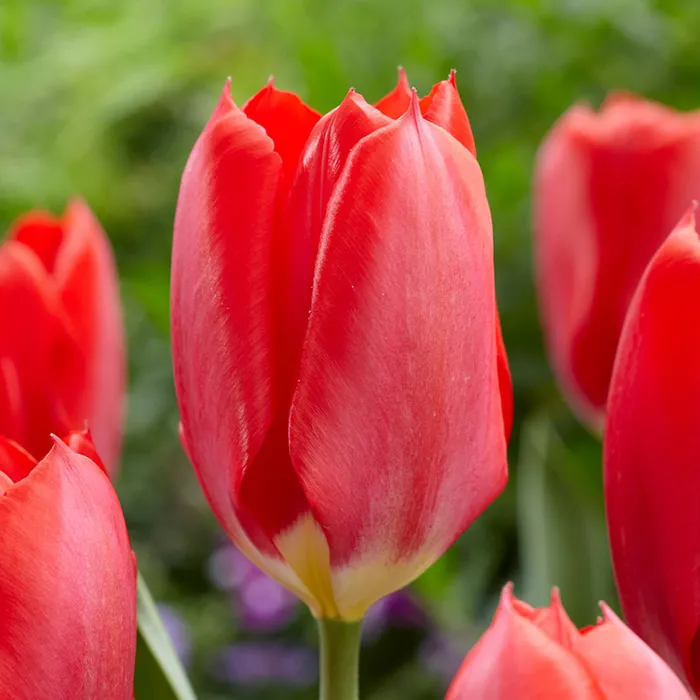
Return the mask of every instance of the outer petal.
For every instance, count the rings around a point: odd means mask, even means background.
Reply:
[[[266,132],[234,105],[227,86],[211,119],[194,148],[183,175],[176,214],[171,280],[171,320],[175,381],[182,421],[182,439],[207,499],[225,530],[249,558],[314,606],[305,588],[278,558],[277,550],[267,531],[276,522],[293,520],[309,508],[288,462],[267,458],[267,508],[252,513],[242,507],[247,499],[241,491],[246,473],[263,452],[279,454],[286,449],[286,433],[276,440],[270,439],[280,393],[275,385],[273,272],[272,247],[278,215],[282,162]]]
[[[136,641],[136,583],[132,555],[121,509],[109,480],[94,464],[58,443],[51,453],[24,479],[7,490],[0,498],[0,620],[0,685],[4,696],[18,699],[53,698],[57,700],[132,699]]]
[[[83,200],[76,199],[70,203],[63,218],[64,238],[56,256],[53,273],[61,298],[65,315],[69,320],[71,332],[77,340],[76,344],[85,356],[86,367],[83,386],[75,387],[68,382],[63,390],[65,411],[70,418],[70,429],[78,429],[88,422],[94,443],[110,474],[114,475],[118,466],[122,437],[123,408],[125,392],[125,360],[123,323],[117,273],[110,243],[101,227]],[[57,376],[67,375],[64,363],[75,360],[58,356]]]
[[[446,695],[446,700],[513,700],[608,700],[599,691],[584,667],[573,654],[530,618],[535,614],[523,614],[509,587],[505,587],[498,610],[491,626],[467,656]]]
[[[581,106],[574,107],[561,119],[544,142],[538,157],[535,190],[536,258],[540,303],[550,354],[559,380],[577,411],[589,423],[601,428],[615,351],[628,304],[647,263],[694,196],[700,198],[700,115],[682,115],[659,105],[626,97],[613,99],[598,115]]]
[[[290,422],[291,455],[315,515],[329,543],[335,596],[342,617],[359,617],[374,600],[407,583],[430,565],[498,494],[506,482],[505,443],[496,369],[492,248],[490,218],[480,170],[471,155],[446,133],[421,118],[416,101],[405,117],[359,142],[330,201],[317,266],[311,315]]]
[[[434,85],[430,93],[420,101],[422,115],[429,121],[443,127],[474,155],[476,156],[476,150],[475,143],[468,117],[458,92],[455,77],[455,72],[453,69],[448,80],[442,81]]]
[[[50,431],[68,431],[67,418],[62,408],[60,380],[56,372],[55,359],[57,355],[68,357],[79,351],[66,331],[55,286],[35,254],[24,245],[10,240],[0,247],[0,392],[8,401],[0,410],[0,434],[16,441],[33,454],[44,454],[48,448]]]
[[[637,700],[691,700],[691,696],[678,678],[668,666],[607,607],[603,604],[604,622],[578,637],[574,651],[595,679],[605,700],[628,700],[633,697]]]
[[[700,398],[700,326],[695,320],[700,293],[700,245],[692,212],[685,217],[651,261],[635,295],[623,330],[612,379],[604,450],[605,490],[609,532],[616,578],[625,615],[631,627],[678,672],[684,674],[698,692],[700,689],[700,582],[697,575],[700,550],[700,529],[697,525],[700,508]]]
[[[411,102],[411,90],[406,73],[403,67],[398,67],[398,79],[396,87],[389,93],[377,102],[375,106],[380,112],[393,119],[401,117],[407,110]]]
[[[237,482],[260,449],[272,421],[274,395],[272,363],[272,315],[270,262],[281,162],[265,132],[236,108],[226,88],[216,111],[195,146],[183,174],[175,222],[171,284],[173,361],[184,435],[201,483],[216,514],[225,524],[232,514],[231,498]]]
[[[294,93],[276,90],[271,79],[268,84],[247,102],[242,108],[248,117],[265,128],[268,135],[273,141],[275,150],[282,159],[287,182],[290,186],[293,180],[300,154],[314,126],[322,115],[309,107]]]

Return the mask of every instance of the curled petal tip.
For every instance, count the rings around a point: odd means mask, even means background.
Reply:
[[[456,78],[456,69],[452,68],[450,72],[448,79],[449,84],[450,84],[456,89],[457,89]]]
[[[270,74],[268,78],[267,85],[269,87],[274,87],[274,75]]]

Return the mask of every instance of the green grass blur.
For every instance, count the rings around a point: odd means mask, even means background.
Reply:
[[[244,639],[286,639],[288,643],[315,645],[314,627],[304,611],[280,636],[251,637],[238,628],[227,596],[213,588],[207,574],[208,560],[221,535],[179,446],[168,342],[168,283],[171,231],[181,169],[229,74],[239,105],[273,74],[279,87],[296,91],[319,111],[333,108],[351,86],[373,101],[393,87],[399,63],[422,94],[456,67],[459,87],[473,126],[494,220],[499,303],[516,392],[516,423],[511,445],[511,482],[502,498],[415,587],[442,633],[465,651],[490,618],[502,583],[513,579],[519,594],[540,605],[547,601],[549,585],[560,583],[566,605],[580,624],[594,621],[599,597],[614,601],[604,530],[598,442],[575,423],[558,395],[544,356],[531,271],[531,180],[536,147],[552,123],[575,100],[599,103],[607,90],[622,88],[686,109],[700,107],[700,2],[689,0],[177,0],[0,0],[0,232],[25,209],[40,207],[59,212],[71,194],[84,195],[113,240],[119,266],[129,334],[130,386],[127,443],[118,487],[143,572],[157,598],[170,604],[185,620],[193,637],[192,680],[202,700],[314,698],[315,687],[292,689],[273,685],[228,687],[216,678],[214,658],[220,646]],[[368,700],[414,700],[438,697],[446,681],[425,664],[412,635],[398,634],[367,648],[362,680]]]

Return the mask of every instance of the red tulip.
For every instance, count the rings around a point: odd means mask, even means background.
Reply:
[[[700,526],[700,364],[700,327],[695,318],[696,304],[700,303],[700,246],[694,212],[690,211],[654,256],[647,269],[632,302],[622,334],[612,379],[604,448],[605,490],[609,531],[615,573],[623,609],[631,627],[700,692]]]
[[[536,609],[514,597],[509,584],[503,591],[499,607],[491,626],[467,656],[446,695],[447,700],[622,700],[691,700],[689,694],[668,666],[602,602],[603,617],[595,626],[578,630],[568,617],[555,590],[549,607]]]
[[[116,471],[120,451],[125,370],[122,321],[117,278],[109,241],[84,202],[76,200],[70,203],[63,217],[57,218],[42,212],[32,212],[19,219],[11,228],[9,238],[0,248],[0,434],[17,441],[33,454],[44,454],[50,446],[49,433],[63,434],[82,429],[88,423],[98,451],[112,474]]]
[[[110,481],[93,461],[74,452],[59,440],[39,464],[17,444],[0,437],[0,685],[2,697],[17,700],[97,700],[132,700],[136,643],[136,579],[134,562],[120,505]]]
[[[183,176],[176,216],[172,276],[172,331],[174,364],[184,443],[211,507],[230,537],[254,562],[299,595],[319,617],[358,619],[375,600],[408,583],[428,567],[501,491],[506,480],[503,406],[510,410],[510,383],[505,362],[498,362],[490,216],[480,169],[468,147],[472,142],[467,120],[452,78],[439,84],[424,101],[406,97],[401,107],[401,86],[381,113],[352,90],[338,108],[321,118],[295,96],[269,85],[239,110],[226,90],[191,155]]]
[[[619,336],[628,306],[646,265],[694,197],[700,197],[700,112],[683,115],[663,106],[626,95],[611,96],[598,115],[585,106],[575,106],[561,118],[540,148],[536,173],[535,192],[536,256],[540,304],[549,350],[558,379],[570,401],[582,418],[597,428],[602,428],[611,373]]]

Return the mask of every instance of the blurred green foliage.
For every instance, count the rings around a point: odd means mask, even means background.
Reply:
[[[78,192],[87,199],[113,240],[120,270],[128,324],[131,384],[126,448],[118,487],[143,572],[155,594],[179,612],[192,630],[192,679],[202,699],[314,697],[313,687],[297,690],[269,686],[231,690],[215,678],[211,657],[220,646],[246,637],[236,626],[227,597],[213,588],[207,575],[208,559],[221,536],[179,447],[168,343],[168,283],[171,230],[181,169],[229,74],[239,105],[273,74],[280,88],[295,90],[319,111],[333,108],[351,85],[373,101],[393,87],[398,63],[406,67],[411,82],[423,93],[454,66],[474,131],[494,218],[499,302],[516,391],[516,427],[511,443],[512,480],[504,495],[416,586],[440,629],[465,651],[490,617],[501,585],[510,578],[532,602],[545,603],[551,583],[562,584],[564,600],[580,624],[594,620],[596,599],[613,597],[603,525],[598,441],[576,425],[557,394],[543,353],[531,269],[530,222],[532,170],[538,143],[556,118],[575,100],[599,102],[607,90],[623,88],[687,109],[700,106],[700,2],[687,0],[251,0],[0,0],[0,230],[25,209],[41,207],[60,212],[68,197]],[[392,663],[367,659],[362,675],[366,696],[375,700],[436,698],[446,681],[421,665],[415,641],[402,634],[374,650]],[[314,629],[306,614],[300,614],[285,634],[287,639],[314,645]]]

